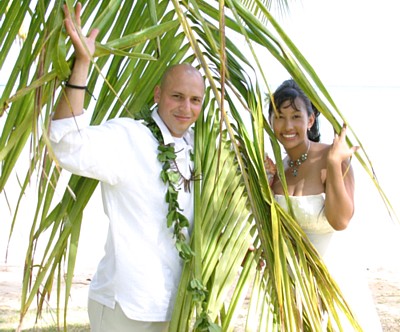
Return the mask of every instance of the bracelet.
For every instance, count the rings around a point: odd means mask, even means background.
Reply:
[[[70,88],[82,90],[87,90],[87,86],[81,86],[70,84],[67,80],[65,83],[65,86]]]
[[[64,82],[65,87],[71,88],[73,89],[84,90],[92,97],[96,100],[96,99],[86,86],[83,86],[71,84],[67,81]]]

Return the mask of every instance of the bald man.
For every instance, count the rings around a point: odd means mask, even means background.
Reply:
[[[88,312],[92,332],[105,331],[167,331],[175,301],[183,264],[176,247],[173,228],[167,226],[168,203],[165,198],[168,186],[160,177],[164,164],[158,160],[159,145],[173,146],[176,157],[171,162],[171,167],[181,179],[177,184],[179,210],[188,221],[188,226],[181,230],[185,238],[189,239],[193,216],[192,173],[193,132],[191,127],[201,112],[204,95],[204,81],[200,72],[189,64],[178,64],[167,69],[160,83],[154,90],[154,99],[156,106],[152,112],[150,122],[125,118],[112,119],[99,126],[90,126],[91,114],[83,110],[85,86],[98,30],[93,30],[82,42],[72,23],[70,15],[65,6],[65,27],[75,48],[75,61],[69,81],[65,84],[65,91],[56,108],[51,125],[50,136],[53,150],[60,165],[71,173],[100,180],[104,210],[109,220],[109,226],[104,255],[90,284]],[[79,3],[74,10],[79,26],[81,7]],[[156,126],[160,133],[156,136],[150,126]]]

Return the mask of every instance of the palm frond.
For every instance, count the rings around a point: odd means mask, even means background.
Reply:
[[[129,116],[153,104],[152,91],[166,68],[173,63],[188,62],[198,66],[206,76],[207,92],[203,116],[196,126],[196,169],[201,178],[195,185],[195,227],[191,241],[197,256],[185,265],[171,327],[172,331],[186,331],[195,324],[228,331],[233,330],[246,295],[251,292],[247,315],[247,329],[273,330],[306,328],[319,331],[322,312],[327,311],[331,321],[338,321],[338,312],[343,311],[351,317],[338,289],[314,250],[292,217],[275,203],[262,164],[268,138],[280,171],[283,176],[280,149],[263,114],[264,102],[263,87],[269,89],[265,66],[254,49],[254,44],[276,59],[299,84],[336,130],[345,120],[314,70],[270,14],[268,1],[167,1],[100,0],[84,2],[82,18],[83,31],[100,26],[97,48],[88,79],[88,87],[96,99],[87,94],[84,108],[93,110],[92,124],[99,124],[114,117]],[[73,60],[71,45],[62,30],[61,1],[44,0],[36,2],[3,1],[0,5],[0,44],[2,48],[0,67],[4,64],[24,18],[29,17],[29,30],[0,99],[0,115],[6,118],[0,138],[0,154],[1,166],[0,191],[4,190],[17,162],[24,153],[29,142],[30,165],[21,186],[21,193],[14,216],[13,225],[16,221],[23,195],[34,174],[38,174],[37,207],[33,217],[26,256],[21,305],[21,321],[37,295],[39,306],[38,314],[54,288],[60,289],[61,281],[65,281],[65,293],[57,292],[58,303],[65,302],[64,323],[66,327],[68,298],[78,249],[83,210],[97,186],[96,181],[67,174],[59,168],[53,155],[47,134],[54,106],[63,92],[62,81],[68,77]],[[363,148],[357,157],[391,208],[377,181],[366,152]],[[60,201],[55,194],[66,181],[63,197]],[[266,264],[262,270],[258,263],[265,258]],[[67,0],[68,9],[73,10],[73,1]],[[354,132],[355,143],[362,146]],[[248,250],[252,243],[254,251]]]

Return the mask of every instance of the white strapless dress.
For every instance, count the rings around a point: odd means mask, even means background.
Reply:
[[[382,330],[379,319],[368,283],[367,279],[366,272],[356,255],[351,238],[346,234],[347,230],[341,231],[335,231],[330,225],[325,216],[324,208],[325,200],[325,193],[316,195],[300,196],[291,196],[289,197],[296,220],[299,224],[321,256],[329,271],[339,286],[346,300],[349,304],[364,332],[381,332]],[[287,210],[287,204],[284,195],[275,195],[276,200],[281,206]],[[344,332],[354,331],[354,329],[344,322]]]

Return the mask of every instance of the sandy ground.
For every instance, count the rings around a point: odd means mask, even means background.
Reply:
[[[400,331],[400,270],[389,270],[381,267],[379,268],[369,269],[367,275],[384,331],[393,332]],[[18,313],[20,296],[22,271],[20,267],[13,266],[1,265],[0,268],[0,331],[11,331],[15,329],[17,325],[16,321]],[[69,308],[69,322],[73,324],[81,323],[81,327],[75,327],[73,331],[88,331],[86,309],[88,284],[93,272],[91,269],[87,271],[81,271],[75,276],[71,293],[71,298]],[[40,332],[40,326],[45,326],[54,324],[54,312],[53,315],[47,314],[43,320],[38,324]],[[27,320],[24,324],[24,331],[31,331],[34,324],[34,318],[28,316]]]
[[[18,327],[20,304],[20,298],[22,281],[22,268],[15,266],[0,265],[0,332],[13,331]],[[68,326],[74,326],[73,331],[89,331],[88,325],[87,308],[87,293],[90,279],[92,275],[92,271],[87,271],[87,273],[81,272],[74,277],[69,303],[68,320]],[[56,316],[55,311],[56,305],[55,300],[56,294],[53,292],[51,302],[44,305],[45,310],[42,317],[36,325],[34,315],[36,306],[35,301],[32,305],[30,311],[24,320],[23,331],[53,331],[46,328],[49,326],[56,326]]]
[[[390,271],[380,268],[368,272],[369,282],[375,301],[384,331],[400,331],[400,271]]]

